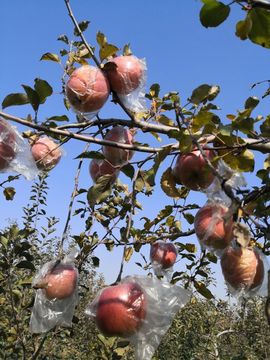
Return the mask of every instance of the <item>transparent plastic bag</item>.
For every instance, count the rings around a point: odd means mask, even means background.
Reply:
[[[74,258],[67,256],[63,261],[55,260],[45,263],[33,279],[32,286],[37,289],[36,293],[35,302],[32,311],[30,322],[30,331],[33,333],[40,333],[48,331],[56,326],[70,327],[72,324],[72,320],[75,307],[78,301],[78,272],[74,265]]]
[[[233,209],[229,208],[224,202],[220,200],[208,200],[206,204],[196,213],[194,221],[194,226],[196,235],[201,245],[202,249],[207,249],[212,252],[216,254],[217,256],[221,256],[225,248],[229,246],[234,237],[233,232]]]
[[[106,77],[102,71],[96,67],[88,65],[84,65],[74,70],[66,84],[66,95],[73,110],[78,116],[78,121],[81,122],[93,119],[98,113],[108,99],[110,90],[108,81]]]
[[[238,189],[247,185],[243,174],[239,172],[236,172],[229,167],[223,160],[219,160],[217,167],[217,170],[219,174],[223,179],[227,179],[226,184],[230,189],[234,191]],[[226,206],[230,206],[232,202],[230,197],[228,197],[222,188],[219,178],[215,178],[211,185],[204,191],[206,195],[210,200],[217,201],[222,201]]]
[[[233,243],[231,247],[227,248],[221,258],[221,267],[225,282],[227,286],[229,293],[240,300],[244,297],[248,297],[257,295],[262,296],[267,296],[267,273],[269,266],[265,255],[256,247],[242,247],[234,243]]]
[[[109,81],[112,89],[116,92],[121,101],[125,107],[134,112],[142,112],[147,110],[146,105],[145,93],[146,79],[147,68],[145,59],[140,59],[133,55],[125,55],[123,56],[119,56],[114,58],[106,64],[104,68],[108,76]]]
[[[124,95],[118,94],[119,97],[123,104],[130,110],[136,113],[137,112],[143,112],[147,110],[146,103],[145,93],[146,93],[145,89],[146,85],[146,74],[147,70],[146,61],[145,59],[140,59],[141,64],[143,69],[143,75],[140,82],[139,86],[134,90],[128,94]]]
[[[150,253],[150,259],[154,273],[157,277],[164,277],[167,281],[171,280],[173,272],[173,266],[177,258],[177,254],[178,254],[176,246],[172,243],[159,240],[151,244]]]
[[[58,143],[55,142],[47,136],[43,136],[41,137],[37,137],[31,145],[31,151],[34,158],[37,166],[39,170],[44,171],[49,171],[53,169],[57,165],[61,159],[63,155],[63,151]]]
[[[30,146],[22,137],[16,128],[17,127],[12,126],[6,121],[0,118],[0,172],[4,173],[9,172],[16,172],[23,175],[27,180],[33,180],[38,174],[38,170],[32,155]]]
[[[100,291],[92,303],[88,305],[85,313],[94,319],[100,331],[107,336],[120,336],[130,341],[135,346],[135,356],[137,360],[150,360],[158,346],[162,338],[167,331],[175,315],[189,300],[191,296],[191,292],[183,288],[158,279],[154,277],[132,276],[128,276],[121,281],[118,285],[105,288]]]

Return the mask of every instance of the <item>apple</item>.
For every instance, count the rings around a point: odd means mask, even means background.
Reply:
[[[5,120],[1,119],[0,120],[0,170],[3,170],[8,167],[10,162],[15,158],[16,154],[16,134],[12,127]]]
[[[126,95],[132,92],[139,87],[141,81],[143,76],[144,71],[144,67],[142,61],[136,57],[130,55],[128,56],[121,56],[113,58],[108,64],[112,66],[105,66],[105,70],[107,74],[112,91],[113,90],[118,94],[122,95]]]
[[[104,147],[103,145],[103,153],[106,159],[114,166],[123,165],[129,161],[132,157],[133,155],[133,151],[131,150],[127,150],[109,146],[105,145]],[[133,144],[133,136],[131,132],[127,129],[121,126],[115,126],[106,134],[105,139],[106,140],[115,142],[120,143],[129,144]]]
[[[83,65],[72,73],[66,85],[66,94],[69,101],[73,108],[78,111],[82,113],[86,113],[98,111],[104,104],[107,100],[109,95],[110,90],[108,81],[106,77],[103,72],[99,69],[93,66],[87,65]]]
[[[112,177],[112,182],[114,182],[118,176],[119,170],[111,165],[107,160],[95,159],[93,159],[90,163],[89,167],[89,171],[92,179],[95,183],[101,176],[107,175],[111,175]]]
[[[233,219],[232,215],[227,207],[219,203],[215,203],[209,202],[199,210],[195,216],[194,223],[195,232],[198,238],[202,245],[218,250],[219,249],[224,249],[229,245],[233,238]]]
[[[230,247],[226,249],[221,258],[221,266],[224,277],[226,281],[233,289],[237,290],[241,290],[242,288],[246,290],[251,290],[261,285],[263,281],[264,277],[264,265],[262,260],[259,254],[252,248],[246,248],[240,247],[234,248]]]
[[[107,336],[118,336],[125,337],[134,334],[142,325],[146,315],[146,298],[143,290],[136,282],[125,282],[117,285],[108,287],[102,290],[95,304],[95,308],[96,316],[95,321],[100,331]]]
[[[160,265],[162,269],[166,269],[171,268],[174,264],[176,260],[177,256],[177,250],[174,244],[173,243],[169,243],[162,241],[158,241],[150,245],[152,246],[151,247],[150,252],[150,257],[151,263],[155,262]]]
[[[186,154],[180,154],[177,158],[176,163],[172,171],[174,178],[176,183],[181,184],[187,187],[188,189],[198,191],[205,189],[210,186],[213,181],[215,176],[210,168],[207,164],[200,150],[196,149]],[[204,149],[204,153],[208,160],[210,161],[214,158],[215,154],[213,150]]]
[[[51,300],[54,299],[62,300],[72,296],[75,291],[77,283],[78,278],[78,274],[77,270],[73,265],[65,264],[60,263],[52,268],[41,280],[34,288],[39,288],[43,289],[43,291],[47,299]]]
[[[39,169],[47,171],[50,170],[56,166],[60,160],[62,155],[62,153],[60,149],[58,144],[56,143],[51,139],[46,136],[44,136],[35,141],[31,147],[31,151],[37,166]]]

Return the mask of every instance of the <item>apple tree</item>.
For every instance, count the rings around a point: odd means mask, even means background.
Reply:
[[[210,300],[215,298],[209,287],[212,281],[211,264],[219,262],[230,291],[245,296],[260,290],[267,281],[266,257],[270,254],[270,233],[269,216],[270,114],[255,116],[255,110],[270,93],[268,88],[262,98],[248,97],[241,109],[228,115],[225,122],[218,115],[219,86],[205,83],[195,88],[186,100],[181,99],[178,92],[172,91],[164,94],[158,82],[146,87],[145,81],[146,63],[134,55],[129,45],[124,46],[121,53],[119,45],[111,44],[103,32],[98,32],[95,39],[87,41],[88,20],[77,21],[69,1],[65,0],[66,9],[74,28],[74,38],[62,34],[58,39],[63,47],[58,53],[45,52],[40,59],[60,64],[63,70],[59,84],[62,89],[63,105],[69,115],[53,114],[44,120],[40,115],[40,109],[54,93],[53,86],[43,79],[35,78],[33,86],[23,85],[23,92],[7,94],[2,101],[0,129],[0,170],[5,173],[15,169],[16,175],[10,174],[0,183],[5,201],[16,201],[16,181],[23,175],[33,180],[29,202],[23,209],[23,224],[10,224],[0,232],[0,302],[4,309],[0,344],[3,349],[3,357],[37,359],[44,349],[52,351],[45,341],[56,342],[59,337],[66,343],[72,342],[73,333],[55,326],[43,335],[29,335],[28,324],[34,301],[35,293],[30,284],[44,292],[47,300],[69,298],[79,287],[79,304],[72,320],[75,328],[83,334],[88,331],[97,339],[93,347],[105,359],[119,359],[126,355],[128,343],[114,338],[107,338],[86,326],[82,309],[93,298],[96,288],[104,287],[104,281],[89,284],[89,279],[96,278],[92,268],[99,265],[99,258],[94,254],[97,249],[105,246],[106,250],[122,249],[118,275],[113,285],[118,286],[122,281],[124,265],[137,253],[141,253],[142,261],[136,264],[145,274],[169,279],[170,286],[182,286]],[[215,27],[225,21],[234,6],[241,6],[246,17],[236,24],[236,34],[241,40],[250,39],[253,43],[269,48],[270,16],[268,1],[233,1],[227,5],[215,0],[203,0],[199,18],[204,27]],[[61,165],[62,150],[67,142],[79,142],[85,144],[84,151],[77,154],[78,165],[61,236],[57,231],[58,218],[63,215],[49,216],[46,212],[47,180],[54,168]],[[143,202],[150,202],[155,191],[161,191],[167,203],[161,208],[153,204],[156,211],[152,217],[143,212]],[[119,108],[119,117],[102,118],[98,112],[110,100]],[[88,165],[93,184],[88,188],[80,188],[80,175],[83,164]],[[31,106],[32,114],[18,117],[7,111],[10,106]],[[140,140],[145,133],[163,143],[158,148]],[[33,279],[37,269],[53,260],[54,262],[37,281]],[[257,152],[264,156],[263,167],[254,173]],[[66,254],[75,250],[74,265],[63,265]],[[80,219],[80,232],[74,233],[70,226],[72,218]],[[140,309],[140,315],[131,331],[136,331],[144,317],[144,309]],[[196,193],[204,193],[206,205],[200,206],[196,200]],[[124,335],[122,329],[114,331],[110,328],[104,335]],[[253,173],[257,183],[251,185],[247,180],[249,173]],[[66,349],[58,358],[71,358],[70,349]],[[22,126],[24,130],[21,135],[10,124]],[[151,262],[143,251],[151,246]],[[180,271],[175,263],[177,257],[184,266]],[[195,246],[191,239],[197,236],[199,246]],[[104,329],[108,325],[102,320],[99,329]],[[58,281],[59,272],[64,280],[64,284]],[[119,180],[123,173],[125,182]],[[79,275],[74,276],[75,267]]]

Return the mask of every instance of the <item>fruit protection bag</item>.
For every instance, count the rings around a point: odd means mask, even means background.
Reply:
[[[177,258],[177,250],[176,246],[172,243],[159,240],[152,244],[150,250],[150,259],[153,271],[156,276],[165,278],[163,280],[171,281],[173,273],[173,266]]]
[[[174,285],[154,277],[134,276],[128,276],[121,281],[118,285],[105,288],[100,291],[92,303],[88,305],[85,313],[94,319],[100,331],[106,336],[119,336],[128,340],[135,347],[135,356],[136,360],[150,360],[166,332],[170,326],[173,319],[176,314],[189,300],[192,292],[179,286]]]
[[[269,269],[269,265],[266,257],[258,247],[242,247],[233,242],[231,246],[225,251],[221,258],[221,265],[223,276],[229,292],[231,295],[241,302],[242,299],[248,297],[256,296],[267,297],[267,273]]]
[[[202,250],[206,249],[214,253],[219,257],[221,256],[225,248],[229,246],[233,238],[233,209],[227,206],[223,200],[215,198],[215,200],[208,200],[206,204],[202,207],[199,210],[196,214],[194,220],[194,226],[196,235],[201,246]]]
[[[124,93],[117,91],[116,92],[121,101],[126,108],[133,112],[143,112],[147,110],[146,106],[145,91],[147,75],[147,67],[145,58],[139,59],[131,54],[130,58],[134,59],[134,61],[138,63],[140,68],[141,74],[138,85],[134,90],[134,83],[132,80],[132,76],[129,76],[128,73],[124,72],[121,73],[121,81],[124,85],[125,89]],[[133,70],[138,72],[138,69]]]
[[[38,170],[32,155],[30,146],[22,137],[16,128],[17,127],[12,126],[6,121],[0,118],[0,172],[4,173],[9,172],[15,172],[21,174],[28,180],[33,180],[38,174]]]
[[[246,186],[246,181],[242,173],[236,172],[227,165],[223,160],[219,160],[217,170],[219,174],[225,181],[226,178],[225,186],[227,185],[230,190],[233,191]],[[218,178],[215,178],[211,185],[204,191],[209,199],[215,201],[223,201],[224,205],[230,206],[232,201],[228,195],[224,191]]]
[[[66,256],[63,261],[55,260],[45,263],[33,279],[32,286],[37,289],[34,305],[32,311],[30,322],[30,331],[33,333],[42,333],[48,331],[56,326],[63,326],[67,327],[71,326],[74,310],[78,300],[78,272],[74,265],[74,258]]]
[[[68,99],[72,109],[77,115],[77,119],[80,123],[89,120],[89,121],[95,117],[108,99],[110,90],[108,81],[104,73],[99,69],[93,66],[89,65],[84,65],[74,70],[66,84],[66,95]]]

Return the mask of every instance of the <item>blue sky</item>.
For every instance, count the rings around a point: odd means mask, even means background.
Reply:
[[[262,96],[265,86],[251,90],[250,86],[255,82],[269,78],[269,51],[247,41],[242,42],[234,35],[235,23],[244,17],[244,12],[237,6],[233,7],[230,17],[223,25],[215,29],[206,29],[201,26],[199,19],[200,1],[192,0],[171,0],[166,2],[159,0],[129,2],[121,0],[111,1],[75,1],[70,2],[78,21],[91,20],[90,25],[86,33],[86,38],[91,44],[96,45],[95,35],[98,30],[107,36],[108,41],[121,48],[129,42],[135,55],[146,59],[148,68],[147,87],[156,82],[160,83],[162,95],[169,91],[179,91],[184,103],[194,88],[204,83],[221,85],[221,93],[215,102],[221,107],[220,114],[223,120],[228,113],[234,113],[242,108],[246,98],[252,95]],[[0,4],[1,19],[0,28],[2,43],[0,76],[1,80],[0,97],[1,102],[7,94],[22,91],[21,84],[33,85],[36,76],[46,80],[53,86],[54,94],[40,110],[39,119],[42,120],[53,115],[69,114],[71,121],[75,121],[74,114],[66,112],[62,102],[61,83],[62,69],[54,62],[38,61],[43,53],[48,52],[58,53],[63,46],[57,39],[59,35],[66,34],[72,39],[73,25],[67,14],[64,1],[2,0]],[[84,144],[73,141],[64,146],[65,155],[59,166],[51,172],[49,183],[51,188],[48,199],[48,214],[55,215],[61,219],[59,231],[63,228],[77,163],[74,157],[83,151]],[[1,225],[6,224],[7,219],[21,218],[21,207],[28,202],[30,184],[21,180],[17,185],[17,193],[14,202],[6,202],[2,197]],[[119,251],[108,253],[101,249],[96,253],[101,259],[100,271],[104,272],[108,282],[113,281],[117,274],[121,255]],[[139,216],[153,216],[158,208],[170,201],[157,187],[156,193],[153,199],[143,198],[144,211]],[[126,117],[118,107],[108,102],[100,112],[101,117]],[[7,108],[5,111],[13,115],[25,117],[32,109],[28,106]],[[88,173],[88,164],[84,165],[80,185],[87,188],[92,184]],[[138,273],[140,269],[133,264],[139,259],[136,255],[126,267],[125,273]],[[138,140],[142,142],[148,141],[152,146],[159,146],[154,138],[140,134]],[[269,101],[267,97],[259,108],[257,113],[268,114]],[[204,196],[193,193],[190,197],[190,202],[198,201],[202,204],[206,201]],[[83,225],[77,217],[72,223],[73,230],[79,232],[83,230]],[[215,267],[220,285],[217,292],[220,295],[224,294],[223,285],[218,266]],[[250,173],[245,178],[253,183],[255,179]],[[258,166],[262,164],[262,157],[258,155]],[[128,181],[123,175],[122,180]],[[5,179],[5,173],[0,179]]]

